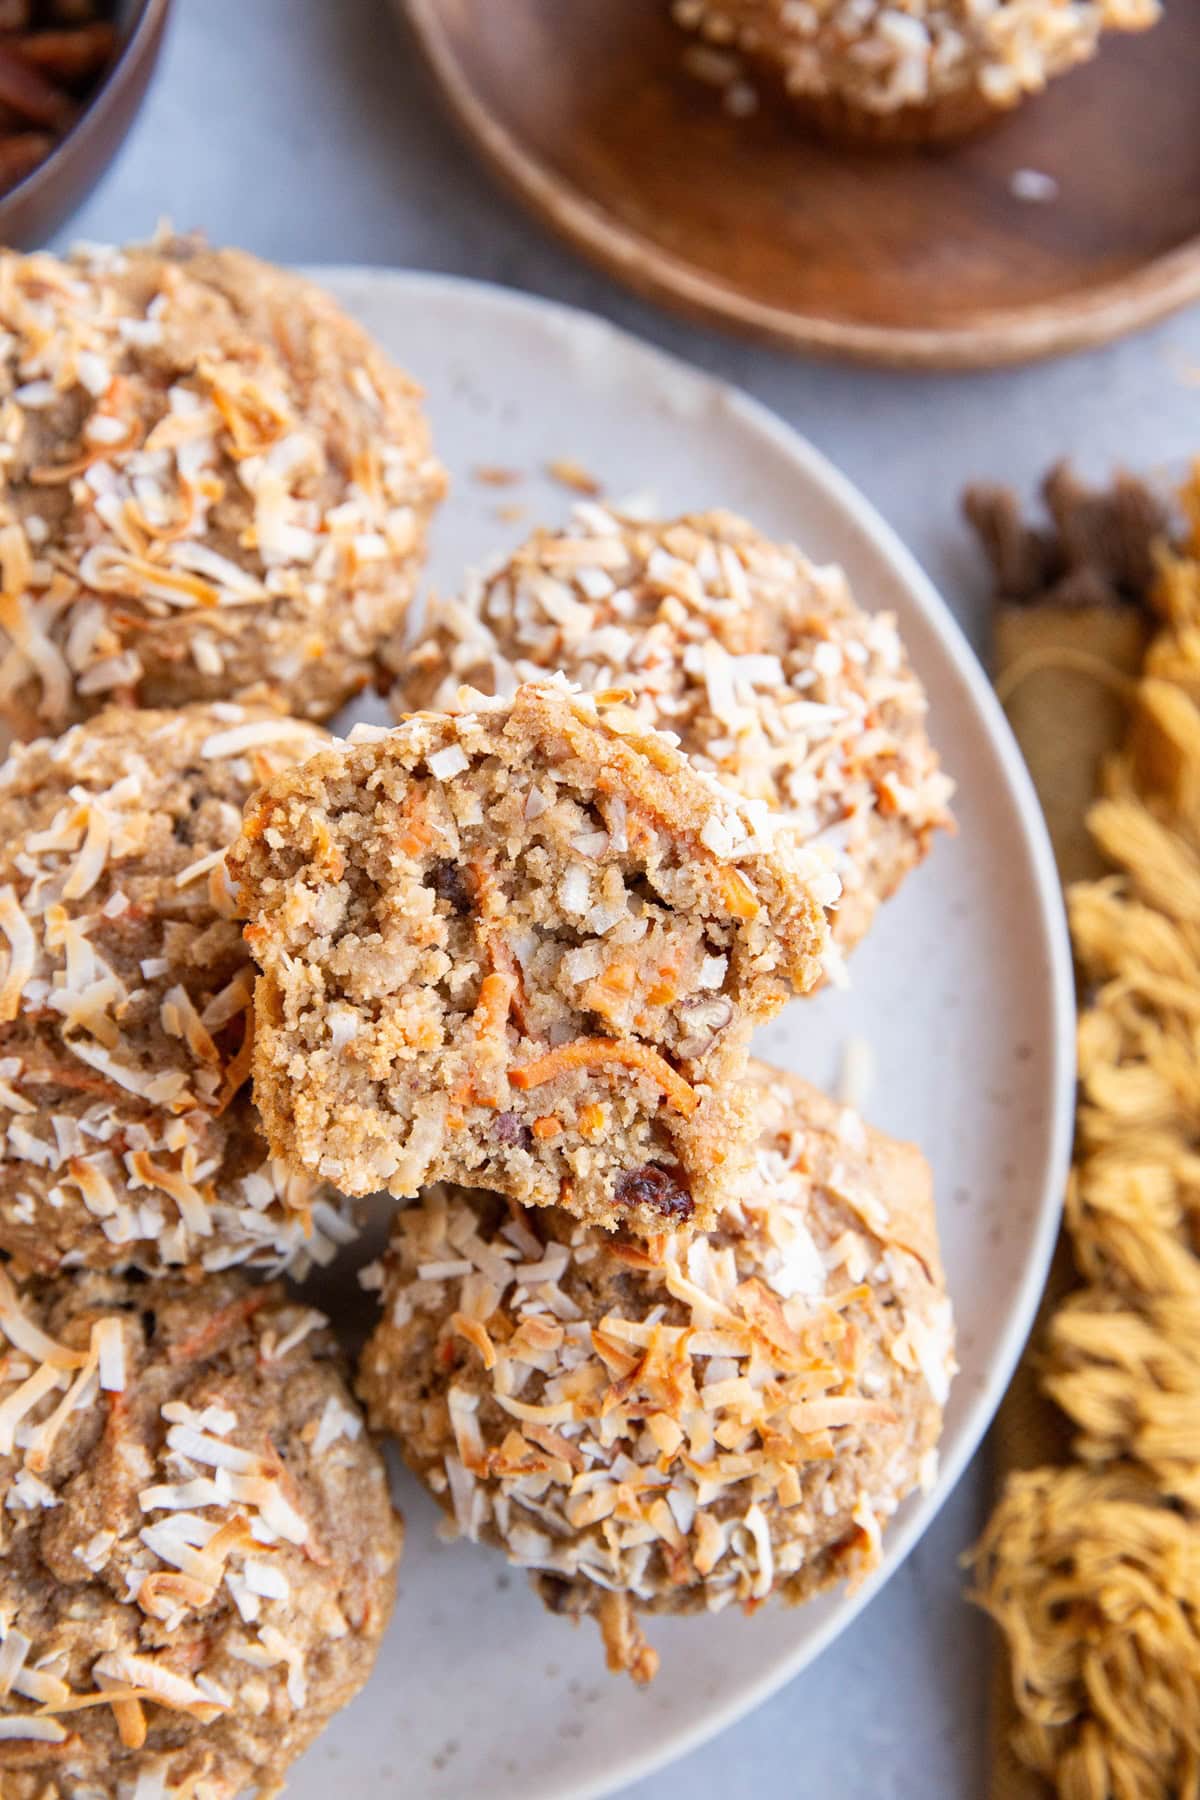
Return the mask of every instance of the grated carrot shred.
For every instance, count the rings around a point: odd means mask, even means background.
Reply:
[[[144,1746],[147,1734],[147,1724],[141,1701],[134,1696],[112,1701],[113,1712],[122,1744],[127,1749],[138,1750]]]
[[[213,1116],[219,1118],[224,1114],[252,1073],[254,1041],[254,1011],[252,1001],[246,1008],[243,1040],[237,1051],[224,1067],[221,1087],[213,1108]]]
[[[489,933],[487,937],[487,949],[496,971],[511,980],[513,989],[510,1001],[510,1009],[518,1029],[523,1033],[528,1034],[527,1006],[523,972],[514,952],[501,934]]]
[[[434,840],[432,831],[428,825],[419,820],[410,820],[402,834],[397,840],[397,847],[406,856],[417,858]]]
[[[606,990],[619,997],[625,998],[631,995],[634,989],[636,978],[636,967],[632,960],[625,958],[618,958],[608,965],[593,985]]]
[[[223,421],[230,440],[227,447],[234,460],[240,461],[266,452],[283,434],[284,422],[276,410],[268,405],[248,382],[239,393],[219,385],[219,377],[225,372],[216,370],[210,374],[212,400]]]
[[[726,907],[735,917],[748,920],[757,917],[761,910],[761,905],[744,876],[736,868],[724,868],[719,871],[717,885]]]
[[[582,1135],[591,1139],[600,1137],[605,1129],[606,1117],[604,1106],[592,1102],[580,1109],[578,1120],[578,1126]]]
[[[153,1690],[130,1686],[123,1688],[112,1688],[87,1694],[78,1694],[60,1703],[43,1705],[31,1717],[56,1717],[101,1706],[145,1701],[185,1715],[205,1724],[210,1723],[227,1708],[216,1702],[192,1702],[185,1704],[174,1704]]]
[[[473,1024],[482,1037],[498,1037],[504,1032],[516,984],[509,974],[501,972],[492,972],[483,978],[473,1015]]]
[[[522,1090],[536,1087],[572,1071],[612,1064],[645,1074],[658,1085],[671,1105],[685,1117],[692,1117],[700,1103],[699,1095],[660,1054],[644,1044],[595,1038],[582,1038],[553,1049],[534,1061],[512,1071],[510,1078],[513,1085]]]
[[[584,1000],[590,1010],[613,1022],[618,1022],[615,1017],[632,997],[636,986],[636,966],[630,959],[618,958],[609,964],[584,990]]]

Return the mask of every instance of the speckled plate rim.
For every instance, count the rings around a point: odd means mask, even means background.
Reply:
[[[727,1703],[709,1708],[702,1719],[667,1733],[651,1752],[615,1757],[602,1771],[559,1790],[558,1800],[600,1800],[684,1757],[752,1712],[804,1670],[843,1632],[893,1575],[932,1523],[974,1454],[996,1412],[1031,1330],[1057,1239],[1073,1136],[1076,1069],[1073,962],[1061,889],[1044,817],[1020,750],[984,670],[942,597],[913,554],[865,497],[801,434],[743,391],[641,340],[597,315],[496,284],[437,274],[326,264],[301,270],[352,309],[356,289],[416,291],[435,309],[439,299],[477,293],[493,311],[527,317],[535,313],[567,337],[644,368],[650,393],[669,385],[707,401],[714,398],[795,472],[795,476],[887,565],[937,639],[996,756],[1022,829],[1038,912],[1023,923],[1028,944],[1039,938],[1050,974],[1050,1066],[1052,1070],[1047,1149],[1028,1240],[1024,1272],[987,1377],[975,1391],[951,1445],[945,1446],[937,1482],[888,1532],[884,1563],[853,1593],[842,1590],[835,1612],[792,1653],[781,1657],[768,1674],[745,1686]]]

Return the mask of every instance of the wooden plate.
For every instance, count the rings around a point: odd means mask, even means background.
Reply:
[[[418,42],[454,114],[493,169],[547,223],[630,287],[685,312],[792,347],[911,367],[958,368],[1013,362],[1099,343],[1159,318],[1200,295],[1200,7],[1192,0],[1170,0],[1163,24],[1141,37],[1111,37],[1098,58],[967,145],[935,152],[863,153],[825,147],[800,133],[783,102],[763,91],[756,114],[738,120],[681,64],[683,38],[656,0],[406,0]],[[1029,168],[1053,176],[1060,186],[1055,200],[1036,204],[1013,195],[1012,177]]]

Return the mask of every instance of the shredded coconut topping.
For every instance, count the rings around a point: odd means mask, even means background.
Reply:
[[[424,641],[406,659],[395,695],[396,708],[478,706],[478,694],[460,695],[461,684],[502,696],[556,671],[595,697],[610,728],[650,727],[675,736],[695,766],[754,807],[755,830],[778,841],[784,832],[833,869],[844,891],[834,930],[847,943],[865,930],[874,904],[924,852],[934,829],[947,825],[951,788],[925,735],[925,700],[890,615],[859,610],[839,568],[815,566],[793,547],[773,544],[731,514],[713,513],[662,523],[634,521],[589,502],[578,507],[566,531],[538,533],[506,561],[474,579],[460,599],[431,602]],[[704,842],[717,855],[729,855],[728,821],[716,816],[704,825]],[[584,858],[604,847],[598,837],[577,845]]]
[[[364,1356],[362,1384],[375,1423],[391,1428],[465,1536],[499,1542],[515,1563],[571,1585],[583,1610],[597,1610],[600,1592],[618,1592],[651,1609],[699,1602],[711,1610],[824,1581],[878,1555],[878,1538],[855,1530],[849,1514],[869,1484],[871,1516],[887,1516],[917,1483],[922,1452],[934,1440],[953,1363],[951,1318],[936,1266],[927,1173],[914,1153],[876,1137],[848,1174],[837,1106],[758,1067],[763,1131],[753,1192],[724,1214],[714,1234],[626,1242],[552,1212],[513,1220],[495,1198],[446,1186],[399,1215],[384,1267],[384,1321]],[[898,1189],[878,1197],[878,1231],[839,1190],[851,1180]],[[833,1528],[822,1527],[824,1494],[832,1495]],[[850,1273],[855,1245],[864,1270]],[[525,1262],[510,1261],[516,1237]]]
[[[0,456],[5,476],[0,512],[0,710],[20,735],[63,724],[148,686],[183,700],[275,682],[295,707],[324,717],[360,685],[374,643],[399,625],[413,583],[426,520],[444,487],[414,389],[325,297],[296,278],[237,253],[171,239],[98,260],[77,252],[65,263],[48,254],[0,256]]]
[[[258,1134],[247,1093],[254,973],[224,889],[223,852],[239,828],[241,804],[258,781],[328,741],[317,729],[267,710],[221,705],[163,713],[108,712],[62,736],[16,748],[0,772],[0,1057],[0,1243],[44,1267],[56,1257],[88,1263],[199,1264],[213,1271],[243,1261],[269,1270],[329,1260],[352,1229],[333,1192],[272,1162]],[[104,1381],[118,1378],[114,1351],[104,1365]]]
[[[123,1748],[140,1751],[160,1712],[209,1727],[240,1704],[228,1680],[231,1661],[286,1668],[274,1717],[281,1726],[308,1707],[313,1668],[351,1628],[338,1600],[344,1573],[305,1585],[305,1570],[330,1568],[331,1553],[317,1538],[309,1508],[373,1482],[367,1540],[382,1572],[396,1555],[383,1471],[361,1438],[362,1423],[333,1373],[317,1375],[309,1336],[320,1316],[289,1304],[281,1289],[256,1288],[225,1278],[206,1289],[183,1283],[131,1288],[114,1277],[81,1276],[79,1285],[31,1282],[21,1289],[0,1273],[0,1503],[6,1570],[5,1605],[0,1608],[0,1738],[64,1742],[77,1716],[111,1706]],[[132,1530],[118,1501],[111,1524],[47,1554],[39,1514],[85,1521],[140,1479]],[[92,1586],[56,1587],[56,1555],[75,1557]],[[188,1745],[175,1724],[165,1742],[162,1794],[176,1747]],[[60,1343],[44,1326],[51,1318],[88,1348]],[[147,1332],[140,1310],[149,1302],[160,1322]],[[91,1469],[96,1486],[90,1499],[80,1496]]]
[[[1103,30],[1139,31],[1153,25],[1161,16],[1160,0],[674,0],[674,16],[684,28],[698,31],[727,56],[726,68],[694,71],[728,91],[740,80],[740,66],[727,50],[739,50],[778,67],[789,90],[799,96],[834,96],[881,115],[977,89],[992,106],[1003,107],[1042,89],[1050,78],[1093,56]]]

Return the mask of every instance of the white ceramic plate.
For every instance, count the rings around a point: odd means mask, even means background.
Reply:
[[[549,460],[576,459],[616,497],[649,490],[666,513],[724,504],[846,569],[863,604],[894,610],[931,699],[931,731],[958,783],[959,828],[887,908],[852,964],[852,989],[795,1005],[760,1036],[763,1056],[831,1086],[847,1042],[869,1042],[876,1072],[866,1111],[875,1124],[921,1143],[934,1168],[946,1269],[959,1320],[961,1370],[949,1403],[937,1488],[907,1505],[892,1526],[883,1568],[852,1597],[838,1590],[800,1610],[649,1623],[663,1670],[647,1692],[605,1675],[597,1633],[551,1618],[495,1553],[435,1537],[436,1510],[406,1475],[399,1483],[408,1529],[397,1611],[372,1682],[295,1771],[291,1800],[327,1800],[334,1782],[352,1794],[578,1800],[619,1789],[729,1725],[803,1668],[861,1610],[926,1528],[984,1432],[1027,1334],[1053,1246],[1068,1152],[1074,1083],[1070,957],[1052,858],[1025,768],[985,678],[938,595],[907,552],[856,492],[800,438],[747,398],[589,316],[495,288],[442,278],[351,270],[315,273],[426,386],[437,444],[454,484],[436,529],[433,584],[452,589],[465,566],[565,513],[572,497],[544,473]],[[472,478],[486,464],[520,472],[521,482],[501,489]],[[528,509],[520,522],[497,515],[516,504]],[[384,716],[368,703],[356,716]]]

